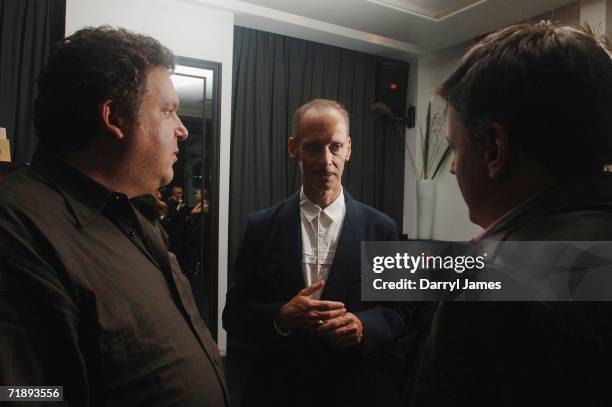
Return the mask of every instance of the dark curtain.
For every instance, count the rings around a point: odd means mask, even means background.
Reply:
[[[36,79],[54,43],[64,38],[66,0],[0,0],[0,127],[5,127],[11,144],[12,161],[19,162],[29,161],[36,147],[36,140],[33,121],[34,100],[36,93]]]
[[[343,104],[349,112],[352,141],[352,155],[343,175],[343,184],[353,197],[384,212],[394,219],[401,231],[403,206],[404,158],[404,140],[391,125],[372,118],[369,105],[375,101],[377,63],[383,58],[322,44],[236,26],[234,34],[230,197],[229,263],[233,263],[246,218],[250,212],[265,208],[293,194],[300,188],[299,169],[287,154],[287,139],[291,132],[291,118],[294,110],[306,101],[319,97],[334,99]]]

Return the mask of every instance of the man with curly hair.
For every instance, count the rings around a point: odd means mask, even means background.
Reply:
[[[152,38],[120,29],[104,27],[83,29],[64,39],[54,50],[39,78],[34,120],[40,145],[31,165],[3,180],[0,189],[0,380],[3,385],[62,385],[64,401],[73,406],[106,405],[135,406],[224,406],[229,404],[218,349],[196,308],[192,292],[173,254],[169,252],[150,194],[171,181],[180,143],[189,135],[177,114],[179,101],[169,75],[175,64],[172,52]]]

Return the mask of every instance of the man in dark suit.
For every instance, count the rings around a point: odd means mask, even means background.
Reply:
[[[66,38],[53,52],[38,80],[35,121],[40,148],[30,164],[0,182],[0,384],[14,386],[63,386],[63,399],[67,406],[229,406],[219,351],[196,308],[188,281],[182,274],[175,256],[169,252],[157,216],[153,191],[170,182],[178,155],[178,143],[188,138],[187,130],[177,115],[179,101],[169,76],[174,65],[173,53],[155,39],[120,29],[104,27],[83,29]]]
[[[292,406],[319,406],[390,405],[397,399],[403,360],[407,347],[405,315],[409,310],[405,307],[392,308],[383,305],[362,302],[360,298],[360,242],[374,240],[396,240],[397,234],[394,222],[384,214],[351,198],[341,185],[343,170],[351,155],[348,114],[341,105],[331,100],[315,99],[296,109],[293,122],[293,136],[288,141],[289,154],[300,166],[303,188],[288,199],[249,217],[233,270],[235,283],[228,292],[223,318],[224,326],[230,335],[257,344],[254,366],[249,376],[246,390],[242,398],[245,405]]]
[[[602,169],[612,162],[612,60],[609,52],[590,35],[577,29],[543,23],[521,24],[504,28],[480,40],[462,59],[457,70],[440,86],[439,93],[448,103],[448,141],[454,152],[451,171],[455,176],[473,222],[483,227],[483,234],[473,239],[472,249],[486,248],[490,255],[510,241],[527,241],[513,260],[498,255],[491,266],[504,266],[502,277],[519,276],[507,282],[529,282],[542,277],[550,268],[550,287],[570,289],[587,277],[584,258],[599,259],[596,255],[571,257],[582,267],[563,269],[563,250],[547,250],[532,241],[547,241],[557,249],[563,249],[568,241],[612,241],[612,179]],[[609,302],[579,301],[454,302],[441,301],[435,307],[417,366],[415,384],[411,393],[413,406],[508,406],[541,405],[595,406],[608,405],[611,399],[612,327],[612,307]]]

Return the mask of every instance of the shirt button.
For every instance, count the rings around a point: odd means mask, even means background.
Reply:
[[[132,230],[128,232],[128,236],[131,238],[137,237],[135,236],[137,235],[136,231]]]

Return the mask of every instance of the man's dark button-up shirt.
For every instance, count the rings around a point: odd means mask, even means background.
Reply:
[[[153,210],[149,210],[145,199],[128,200],[124,194],[110,191],[56,158],[42,153],[29,168],[23,168],[0,182],[0,385],[61,385],[68,405],[80,406],[97,405],[145,406],[223,406],[228,404],[219,352],[216,345],[198,313],[188,282],[181,272],[174,255],[168,251]]]

